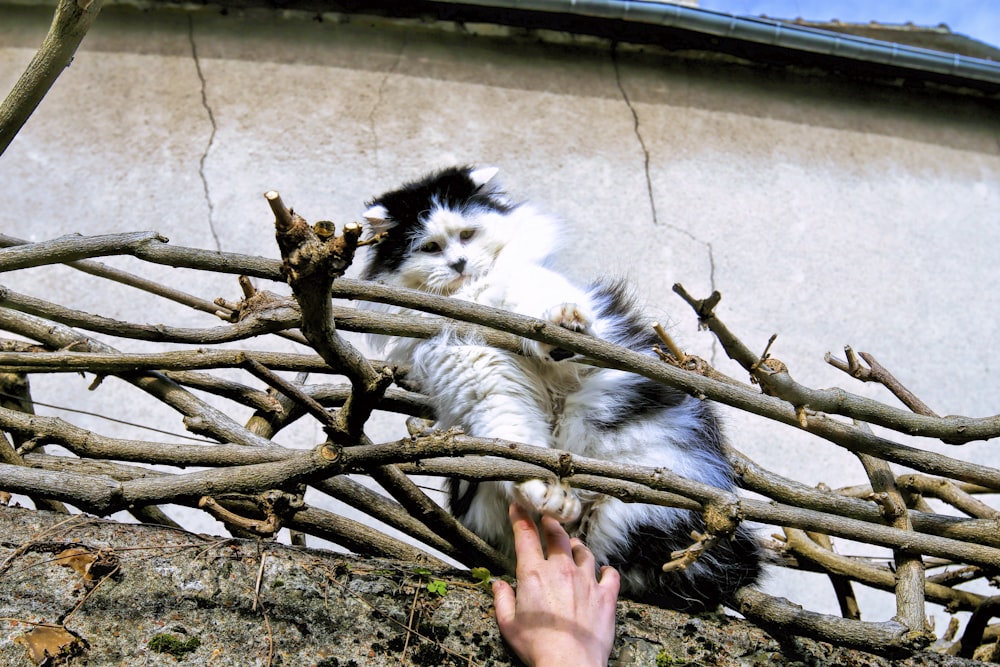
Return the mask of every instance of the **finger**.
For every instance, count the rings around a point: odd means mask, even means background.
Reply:
[[[494,597],[494,605],[498,626],[502,629],[514,620],[516,604],[516,600],[514,591],[510,585],[501,580],[495,580],[492,585],[492,589]]]
[[[620,573],[613,567],[605,565],[600,568],[600,580],[598,584],[599,588],[604,589],[610,595],[616,598],[620,590]]]
[[[540,538],[534,522],[526,510],[513,502],[508,509],[512,528],[517,564],[517,569],[544,559]]]
[[[570,543],[572,551],[574,562],[582,568],[588,569],[593,571],[595,568],[595,558],[589,548],[580,540],[574,537],[570,539]]]
[[[548,516],[543,516],[541,520],[541,526],[546,546],[546,550],[549,558],[561,555],[572,557],[572,549],[569,535],[557,520]]]

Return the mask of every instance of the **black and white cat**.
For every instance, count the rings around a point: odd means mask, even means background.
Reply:
[[[472,436],[500,438],[617,462],[668,468],[686,477],[726,489],[734,488],[733,472],[721,452],[722,434],[711,406],[674,389],[630,373],[573,363],[567,351],[527,340],[520,355],[445,334],[429,340],[372,336],[389,361],[412,364],[412,379],[435,405],[439,428],[459,426]],[[384,240],[371,248],[362,277],[534,316],[648,354],[658,338],[639,313],[632,295],[622,281],[601,281],[581,289],[546,265],[558,244],[558,222],[529,204],[513,204],[496,183],[496,169],[450,168],[374,198],[364,215],[373,233],[386,232]],[[450,479],[450,508],[462,523],[498,548],[514,554],[506,508],[513,499],[532,511],[554,516],[590,547],[599,564],[610,564],[620,571],[625,595],[680,610],[695,611],[711,608],[741,586],[753,583],[760,574],[758,543],[743,527],[729,540],[723,540],[685,570],[665,573],[661,570],[673,552],[692,545],[692,531],[704,530],[699,514],[673,508],[633,503],[547,481],[469,483]],[[400,308],[371,303],[370,308],[401,312]]]

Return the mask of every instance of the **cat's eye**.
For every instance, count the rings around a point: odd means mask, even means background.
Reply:
[[[476,229],[468,229],[460,231],[459,238],[464,241],[471,239],[476,233]]]
[[[420,246],[419,251],[426,253],[438,253],[442,251],[441,245],[436,242],[430,241]]]

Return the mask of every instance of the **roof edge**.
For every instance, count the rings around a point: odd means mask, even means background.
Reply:
[[[545,14],[561,14],[690,31],[705,35],[782,49],[943,76],[976,86],[1000,91],[1000,62],[825,30],[765,17],[749,17],[664,2],[645,0],[433,0],[432,4],[488,8]]]

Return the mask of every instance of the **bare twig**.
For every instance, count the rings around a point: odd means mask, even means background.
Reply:
[[[972,658],[975,650],[982,641],[985,630],[990,619],[1000,614],[1000,596],[985,599],[973,614],[960,641],[961,649],[959,655],[966,658]]]
[[[846,364],[827,353],[824,360],[835,367],[864,382],[876,382],[882,384],[913,412],[917,414],[933,417],[939,416],[901,383],[886,369],[873,358],[869,353],[861,352],[860,356],[869,365],[868,369],[861,365],[854,351],[850,346],[845,346]]]
[[[275,333],[299,326],[299,314],[293,303],[286,301],[277,303],[275,308],[228,326],[195,329],[172,327],[160,324],[154,325],[123,322],[61,307],[30,296],[19,294],[0,286],[0,306],[46,318],[69,326],[125,338],[158,342],[168,342],[207,345],[243,340],[267,333]]]
[[[9,409],[26,414],[35,414],[28,384],[27,376],[21,373],[0,372],[0,408]],[[33,436],[29,434],[13,434],[14,438],[13,442],[9,441],[4,433],[0,432],[0,462],[15,465],[25,465],[23,459],[16,451],[18,447]],[[58,501],[36,496],[31,498],[37,507],[65,514],[69,513],[65,505]]]
[[[822,571],[848,579],[857,581],[871,587],[887,591],[894,591],[896,584],[895,573],[887,567],[877,567],[863,563],[858,560],[840,555],[818,544],[803,531],[792,528],[785,528],[786,547],[797,556],[819,565]],[[983,600],[982,596],[929,581],[926,586],[927,600],[947,606],[951,609],[967,611],[976,609]]]
[[[784,364],[765,364],[724,325],[712,309],[718,302],[718,298],[712,299],[712,308],[707,307],[708,300],[700,301],[692,297],[678,284],[673,288],[698,313],[700,321],[714,332],[727,353],[750,373],[767,393],[780,397],[794,406],[831,414],[837,414],[909,434],[936,437],[951,444],[961,444],[977,439],[997,437],[1000,424],[1000,415],[968,422],[963,418],[929,416],[892,408],[876,401],[855,395],[840,389],[818,390],[808,388],[794,381]],[[971,428],[977,432],[980,426],[986,427],[978,438],[969,437]],[[808,427],[813,431],[811,418]]]
[[[907,474],[900,476],[897,483],[901,489],[942,500],[970,516],[988,519],[995,519],[1000,518],[1000,511],[977,499],[950,480],[928,477],[923,475]]]
[[[22,452],[56,442],[82,458],[31,453],[21,456],[21,466],[0,465],[5,490],[52,497],[104,514],[128,506],[146,521],[165,517],[154,504],[168,502],[194,507],[204,495],[215,499],[206,505],[236,531],[247,529],[270,534],[281,526],[335,542],[357,552],[428,561],[434,557],[368,526],[300,502],[306,484],[461,562],[504,571],[511,563],[458,523],[406,476],[411,473],[476,481],[560,478],[574,487],[637,502],[666,505],[725,517],[677,554],[675,566],[684,566],[743,519],[785,527],[787,561],[804,569],[825,572],[841,584],[839,597],[849,618],[825,617],[746,590],[736,596],[737,607],[766,627],[894,655],[918,649],[930,639],[923,630],[922,596],[956,610],[986,609],[980,596],[955,588],[955,584],[996,574],[1000,551],[997,511],[983,494],[1000,491],[1000,469],[900,444],[828,415],[875,416],[871,421],[901,432],[956,442],[1000,436],[1000,419],[915,415],[837,390],[815,390],[796,383],[769,346],[762,355],[747,349],[717,318],[718,293],[703,301],[685,298],[765,391],[721,375],[703,361],[674,349],[675,365],[530,318],[451,299],[341,277],[359,243],[357,227],[347,226],[338,237],[330,222],[309,226],[275,196],[269,198],[282,246],[283,263],[261,258],[172,246],[153,234],[67,239],[28,245],[0,236],[0,245],[19,245],[0,253],[0,266],[38,266],[61,262],[224,317],[232,326],[186,329],[118,322],[3,290],[0,327],[47,346],[0,345],[0,372],[54,373],[80,370],[121,377],[182,414],[189,429],[212,436],[219,444],[180,444],[113,438],[57,420],[0,408],[0,428],[23,442]],[[427,338],[447,327],[477,336],[487,344],[518,352],[524,336],[576,352],[586,363],[630,372],[807,431],[861,456],[871,484],[842,493],[807,486],[764,469],[735,450],[727,452],[743,485],[768,499],[743,498],[662,470],[602,461],[524,444],[422,430],[412,438],[375,444],[364,431],[374,408],[433,418],[426,398],[387,385],[406,372],[366,358],[341,337],[342,330]],[[292,283],[297,301],[258,290],[241,277],[242,302],[208,301],[138,281],[84,258],[119,253],[145,261]],[[317,356],[203,348],[137,355],[95,341],[68,325],[120,338],[204,345],[300,327]],[[899,622],[861,623],[851,588],[852,581],[901,594]],[[298,418],[313,419],[326,429],[331,441],[305,451],[280,447],[270,438]],[[832,552],[830,536],[892,548],[900,559],[896,571],[873,559],[850,558]],[[196,388],[258,411],[245,428],[180,386]],[[334,306],[331,298],[389,303],[426,314],[418,317]],[[243,367],[272,387],[267,392],[213,375],[211,369]],[[913,501],[935,496],[975,518],[946,516]],[[359,484],[345,474],[369,474],[386,488],[392,500]],[[304,372],[346,375],[341,384],[305,384]],[[196,472],[151,470],[149,464],[208,467]],[[888,472],[888,461],[918,471],[895,480]],[[966,644],[986,642],[991,631],[972,628]],[[925,578],[921,560],[930,568],[948,565],[951,570]],[[293,383],[275,373],[289,369],[301,373]]]
[[[857,620],[861,620],[861,614],[857,599],[854,593],[850,577],[828,571],[827,573],[835,592],[843,617]],[[834,553],[833,543],[829,536],[821,533],[809,532],[808,537],[820,547]],[[791,550],[793,541],[789,538],[790,531],[795,529],[785,529],[786,544]]]
[[[776,632],[816,638],[842,646],[862,648],[867,651],[892,656],[897,656],[925,646],[925,637],[919,636],[912,642],[907,627],[895,620],[878,623],[856,621],[823,615],[805,610],[783,599],[773,598],[746,586],[735,593],[735,600],[738,611],[748,618],[758,623],[772,634]]]
[[[897,611],[897,618],[907,626],[914,633],[926,633],[926,616],[924,606],[925,590],[924,567],[919,553],[912,552],[905,549],[894,549],[894,556],[896,567],[896,584],[895,591]],[[905,531],[913,530],[906,504],[896,485],[894,475],[886,461],[863,454],[857,454],[870,480],[874,493],[884,495],[884,501],[880,503],[887,523],[895,528]]]
[[[2,155],[64,69],[69,65],[77,49],[102,7],[102,0],[60,0],[56,8],[51,26],[40,48],[0,107],[0,155]]]

